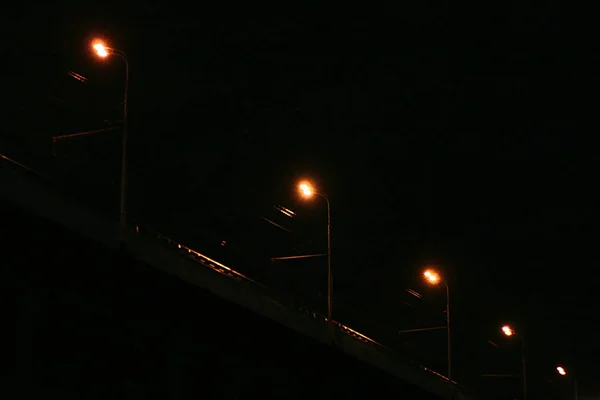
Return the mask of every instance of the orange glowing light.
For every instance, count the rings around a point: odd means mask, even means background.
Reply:
[[[441,279],[439,274],[437,272],[427,269],[423,274],[423,275],[428,282],[432,284],[436,284],[440,282]]]
[[[501,329],[504,334],[509,337],[513,335],[514,333],[513,329],[509,326],[508,325],[504,325]]]
[[[314,190],[311,185],[305,182],[304,182],[299,185],[299,189],[303,196],[307,197],[311,197],[314,193]]]
[[[562,376],[565,376],[567,374],[565,369],[561,366],[559,366],[556,368],[558,373]]]
[[[107,57],[108,55],[108,51],[105,45],[100,42],[95,42],[93,45],[93,49],[96,51],[97,55],[103,58]]]

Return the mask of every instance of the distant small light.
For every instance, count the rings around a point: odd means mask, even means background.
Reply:
[[[227,244],[225,240],[222,240],[221,242],[221,246],[225,246]]]

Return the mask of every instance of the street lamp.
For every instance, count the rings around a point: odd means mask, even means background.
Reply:
[[[504,325],[502,328],[502,332],[508,337],[512,336],[514,333],[511,327],[507,325]]]
[[[302,196],[306,198],[310,198],[316,195],[320,196],[325,199],[327,206],[327,276],[328,274],[327,283],[327,317],[331,329],[333,328],[332,315],[332,295],[333,281],[331,263],[331,223],[330,202],[328,196],[324,192],[315,190],[313,186],[308,182],[302,182],[297,186]]]
[[[126,195],[127,185],[127,138],[128,140],[127,117],[128,89],[129,82],[129,64],[128,59],[124,52],[107,46],[103,43],[99,41],[95,41],[92,46],[97,55],[102,58],[106,58],[111,55],[119,56],[124,61],[125,67],[125,84],[124,95],[123,118],[122,154],[121,161],[121,177],[120,200],[120,229],[119,234],[121,246],[123,249],[126,241],[127,213]]]
[[[522,356],[521,354],[522,370],[523,399],[527,400],[527,376],[525,344],[524,336],[522,332],[517,335],[514,329],[509,325],[503,325],[501,329],[503,334],[507,337],[511,337],[516,336],[520,338],[521,344],[521,348]]]
[[[573,391],[574,389],[573,396],[574,400],[578,400],[579,399],[578,392],[578,385],[576,377],[571,374],[573,378]],[[557,366],[556,369],[558,374],[562,376],[567,376],[567,372],[565,368],[561,366]]]
[[[439,273],[434,270],[430,269],[426,269],[423,274],[424,277],[427,282],[433,285],[436,285],[440,283],[444,284],[446,291],[446,319],[447,341],[447,369],[448,379],[452,381],[452,373],[451,350],[451,336],[450,313],[450,301],[449,286],[446,280],[442,279]]]

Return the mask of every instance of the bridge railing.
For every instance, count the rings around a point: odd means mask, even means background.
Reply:
[[[149,228],[145,225],[140,225],[133,222],[132,227],[137,234],[154,241],[161,246],[188,258],[198,263],[232,279],[239,283],[250,287],[254,290],[259,292],[284,307],[291,309],[313,319],[326,321],[324,316],[296,302],[294,298],[268,286],[230,267],[223,264],[168,236],[163,234],[155,229]]]
[[[276,301],[280,305],[287,308],[289,312],[296,313],[315,320],[320,321],[325,324],[327,320],[326,316],[322,314],[299,305],[289,296],[285,296],[279,292],[268,287],[210,258],[179,242],[164,235],[157,231],[145,228],[135,224],[134,228],[136,233],[150,239],[155,240],[161,245],[169,249],[195,261],[205,266],[242,284],[247,285]],[[410,356],[406,353],[399,352],[356,330],[346,325],[339,321],[333,321],[340,333],[350,336],[356,340],[371,346],[379,352],[384,354],[391,358],[420,369],[435,376],[449,384],[456,385],[456,383],[451,381],[443,375],[425,366],[413,356]]]
[[[220,274],[228,277],[243,285],[250,286],[254,290],[261,293],[292,312],[314,320],[321,321],[324,325],[327,320],[326,316],[298,303],[294,299],[255,280],[159,232],[141,225],[135,221],[131,221],[132,228],[140,235],[155,241],[159,245],[178,253]],[[335,326],[340,333],[351,337],[358,341],[369,345],[378,351],[392,358],[422,370],[452,385],[458,385],[441,374],[427,367],[413,355],[406,350],[394,349],[374,339],[369,337],[339,321],[334,321]],[[44,184],[67,195],[90,205],[90,197],[78,195],[79,188],[68,188],[61,180],[61,175],[56,173],[57,167],[49,168],[44,172],[29,167],[6,155],[0,154],[0,166],[15,169]],[[107,215],[107,207],[98,207],[98,201],[92,201],[93,208]],[[111,213],[115,219],[118,214]],[[51,171],[55,174],[47,173]]]

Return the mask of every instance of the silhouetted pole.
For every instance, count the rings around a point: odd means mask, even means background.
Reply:
[[[441,277],[439,273],[432,269],[426,269],[423,274],[424,278],[432,285],[437,285],[441,282],[444,284],[446,292],[446,319],[447,341],[447,379],[452,380],[451,338],[450,309],[450,293],[449,286],[446,280]]]
[[[522,334],[520,335],[522,346],[522,374],[523,396],[523,400],[527,400],[527,378],[526,357],[526,349],[524,335]]]
[[[332,340],[335,342],[334,327],[332,317],[332,302],[333,280],[331,262],[331,213],[330,200],[326,193],[314,189],[310,183],[306,182],[301,182],[298,187],[305,198],[309,198],[315,195],[319,195],[325,199],[327,206],[327,284],[327,319]]]
[[[122,144],[121,167],[120,209],[120,220],[119,238],[121,247],[124,247],[126,240],[127,218],[127,179],[128,175],[127,170],[127,152],[128,130],[128,123],[127,116],[129,76],[129,64],[128,59],[123,51],[108,47],[101,42],[97,42],[92,46],[100,57],[104,58],[110,55],[116,55],[124,61],[125,65],[125,86],[124,93],[123,116],[123,129]]]
[[[525,400],[527,399],[527,375],[526,352],[525,335],[522,331],[517,333],[517,337],[521,342],[521,348],[522,378],[522,383],[523,389],[522,398]],[[510,337],[515,336],[515,330],[509,325],[503,325],[501,330],[505,336]]]
[[[118,52],[125,63],[125,85],[124,96],[123,119],[122,153],[121,162],[121,178],[120,201],[120,237],[121,247],[125,244],[126,240],[127,218],[127,180],[128,176],[127,163],[128,123],[127,115],[129,74],[129,64],[126,56],[122,52]]]
[[[448,377],[449,380],[452,380],[452,375],[451,342],[451,329],[450,320],[451,322],[450,315],[450,294],[449,287],[446,281],[443,280],[446,290],[446,314],[447,336],[447,345]]]
[[[327,205],[327,261],[328,277],[327,300],[327,311],[328,319],[330,326],[331,333],[333,336],[332,304],[332,300],[333,280],[331,262],[331,218],[330,203],[329,199],[327,195],[323,193],[320,194],[325,198]]]

